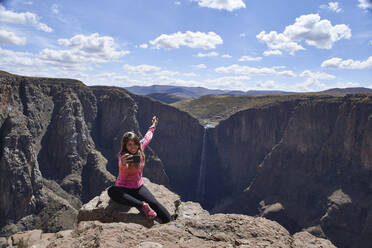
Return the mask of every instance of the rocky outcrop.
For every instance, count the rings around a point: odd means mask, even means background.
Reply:
[[[301,248],[305,247],[318,248],[336,248],[329,240],[316,237],[307,232],[303,232],[297,233],[292,236],[281,226],[277,223],[263,218],[231,214],[226,215],[222,214],[216,214],[200,219],[190,219],[176,220],[164,225],[156,225],[149,228],[139,224],[131,223],[104,223],[96,221],[81,221],[75,229],[62,231],[55,233],[44,233],[40,230],[36,230],[15,234],[8,238],[0,241],[4,246],[13,247],[136,247],[140,248],[207,247],[218,247],[222,248],[227,247],[238,247],[242,248],[251,247],[262,247]]]
[[[148,227],[154,225],[153,224],[161,222],[157,217],[154,222],[150,222],[145,219],[142,213],[139,209],[122,205],[110,200],[106,189],[98,196],[94,198],[80,209],[77,218],[77,222],[86,221],[99,221],[105,223],[117,222],[134,223],[140,224]],[[207,211],[202,209],[198,203],[190,202],[181,202],[180,196],[172,192],[162,185],[155,184],[146,178],[144,178],[144,183],[147,187],[164,207],[169,211],[173,219],[186,219],[191,218],[198,219],[203,218],[209,215]]]
[[[285,247],[291,248],[299,247],[311,247],[315,248],[328,247],[335,247],[330,241],[316,237],[306,232],[297,233],[293,236],[284,228],[277,223],[264,218],[230,214],[223,214],[209,215],[207,211],[203,210],[198,203],[188,202],[181,202],[179,196],[167,190],[164,186],[154,184],[145,179],[145,184],[161,203],[172,213],[174,220],[166,224],[160,224],[156,221],[150,222],[134,208],[122,206],[109,200],[105,191],[85,205],[80,209],[78,219],[79,223],[74,229],[52,233],[44,233],[40,230],[36,230],[14,234],[6,240],[0,240],[5,245],[12,247],[124,247],[220,247]]]

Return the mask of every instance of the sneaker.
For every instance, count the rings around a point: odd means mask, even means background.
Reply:
[[[142,207],[142,211],[143,210],[145,214],[147,219],[150,220],[151,220],[155,219],[157,215],[155,211],[151,209],[151,208],[148,203],[144,202]]]

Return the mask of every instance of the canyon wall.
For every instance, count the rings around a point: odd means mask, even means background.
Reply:
[[[342,247],[368,247],[372,240],[372,107],[372,94],[361,95],[331,96],[309,96],[305,99],[265,106],[259,109],[252,109],[240,112],[221,123],[211,132],[210,141],[214,147],[216,160],[207,166],[212,174],[217,165],[220,171],[217,178],[213,177],[207,196],[213,198],[213,190],[218,187],[218,182],[223,182],[225,191],[220,197],[225,200],[216,205],[214,211],[241,213],[263,216],[278,221],[293,233],[302,229],[308,229],[318,236],[327,237],[336,245]]]
[[[142,98],[136,96],[136,102],[130,93],[120,88],[108,87],[88,87],[76,80],[62,79],[34,78],[18,76],[0,72],[0,186],[1,198],[0,203],[1,235],[7,235],[19,231],[38,228],[51,232],[73,227],[77,213],[81,205],[94,197],[107,187],[114,183],[118,171],[117,158],[123,133],[131,130],[143,135],[151,123],[152,116],[158,113],[161,122],[152,142],[146,150],[146,167],[143,174],[156,183],[171,187],[167,173],[171,176],[180,191],[187,192],[189,187],[188,182],[182,175],[182,170],[188,171],[199,164],[192,162],[199,160],[200,134],[196,133],[194,137],[189,139],[196,147],[190,151],[186,148],[189,144],[182,142],[182,135],[192,130],[196,132],[202,129],[198,122],[185,113],[177,111],[172,107],[146,99],[140,104],[135,103]],[[154,152],[153,144],[158,147],[169,146],[182,150],[185,160],[178,160],[180,154],[174,151],[170,152],[166,149],[160,150],[161,156]],[[163,156],[170,162],[163,164],[159,157]],[[156,139],[167,141],[165,145]],[[164,165],[168,167],[169,173],[165,170]]]

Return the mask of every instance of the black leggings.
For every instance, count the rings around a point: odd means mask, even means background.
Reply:
[[[149,190],[143,185],[137,189],[133,189],[115,186],[111,186],[108,190],[108,194],[111,199],[116,202],[122,204],[129,206],[136,207],[141,209],[144,201],[148,203],[152,209],[156,212],[158,217],[162,220],[163,224],[171,221],[171,217],[169,213],[164,206],[160,204]]]

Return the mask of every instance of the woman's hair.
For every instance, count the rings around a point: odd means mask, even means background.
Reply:
[[[144,162],[145,158],[145,155],[141,147],[141,145],[139,137],[133,132],[125,132],[122,138],[121,145],[121,149],[119,155],[121,156],[125,154],[125,153],[129,153],[129,152],[126,148],[127,143],[131,140],[135,141],[134,142],[138,147],[138,149],[137,154],[140,155]],[[129,163],[129,166],[134,166],[137,168],[139,168],[140,163]]]

